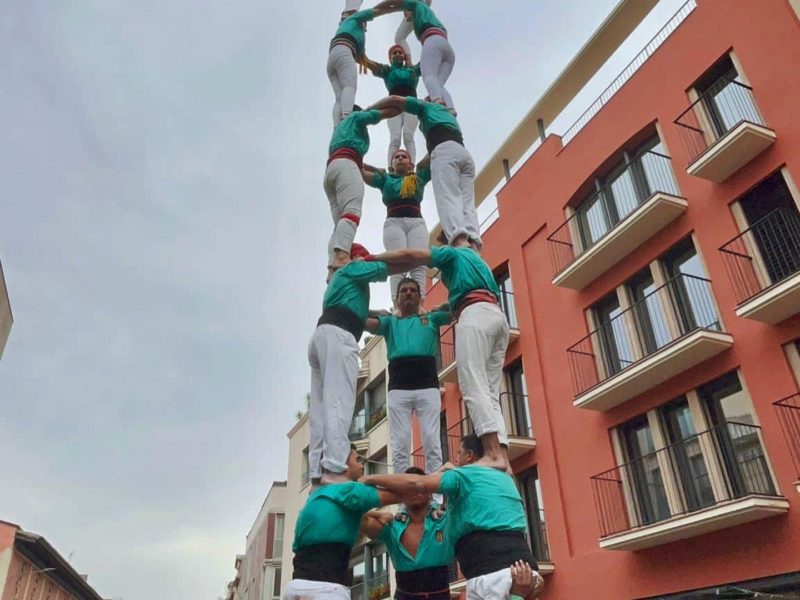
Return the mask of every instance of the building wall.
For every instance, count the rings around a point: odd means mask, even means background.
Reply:
[[[284,482],[274,482],[246,538],[246,552],[242,567],[241,582],[239,586],[240,595],[245,600],[262,600],[262,598],[271,598],[271,590],[265,588],[271,585],[274,575],[275,567],[280,565],[282,557],[273,557],[273,547],[276,517],[285,513],[286,488]]]
[[[498,194],[500,219],[486,232],[484,257],[493,269],[508,263],[513,280],[521,338],[509,349],[509,362],[522,356],[538,448],[513,465],[517,472],[536,463],[543,484],[551,555],[556,569],[544,598],[639,598],[800,570],[800,521],[794,471],[772,402],[798,390],[781,345],[800,337],[800,316],[772,326],[735,316],[735,295],[718,248],[740,233],[729,207],[741,194],[784,165],[796,181],[800,181],[800,124],[796,108],[800,85],[800,23],[788,0],[731,3],[727,0],[698,0],[698,8],[565,148],[557,136],[550,135]],[[738,367],[749,392],[779,488],[792,504],[788,514],[646,550],[631,552],[601,550],[590,477],[617,465],[610,439],[610,429]],[[609,411],[600,413],[572,407],[573,392],[567,348],[591,332],[583,311],[690,233],[695,237],[725,327],[735,341],[732,349]],[[580,292],[554,286],[547,237],[565,221],[564,208],[623,145],[656,121],[680,189],[689,204],[687,212]],[[701,74],[732,48],[767,124],[777,132],[777,142],[720,186],[686,174],[688,159],[673,120],[691,104],[687,91]],[[450,426],[461,418],[458,387],[448,383],[445,401]],[[429,295],[432,304],[443,299],[445,292],[439,283]]]

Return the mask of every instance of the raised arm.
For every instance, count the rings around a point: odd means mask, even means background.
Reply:
[[[390,266],[395,265],[407,265],[412,267],[423,266],[427,266],[431,258],[431,253],[430,249],[413,249],[401,249],[382,253],[371,258],[371,260],[384,262]]]
[[[378,183],[376,180],[386,172],[383,170],[375,167],[364,163],[361,170],[362,178],[365,184],[375,187],[377,187]]]
[[[368,58],[366,63],[367,67],[374,76],[379,77],[384,65]]]
[[[387,524],[391,523],[394,517],[390,511],[384,511],[373,510],[364,514],[361,523],[361,533],[372,539],[374,539],[379,536],[383,529]]]
[[[379,100],[365,110],[373,110],[396,109],[398,110],[397,114],[404,111],[406,107],[406,97],[391,95]]]
[[[422,160],[421,159],[417,165],[417,170],[422,169],[430,169],[430,154],[426,154],[426,155]]]
[[[419,493],[436,493],[439,489],[441,478],[441,472],[437,472],[427,475],[400,474],[382,475],[373,475],[365,477],[364,482],[369,485],[377,486],[394,493],[401,498],[409,498]]]
[[[385,0],[378,3],[372,10],[378,11],[382,14],[387,14],[393,12],[397,12],[403,10],[403,0]]]
[[[380,321],[379,317],[384,316],[389,316],[392,314],[386,310],[369,310],[368,317],[365,321],[365,328],[369,333],[374,334],[378,334],[380,327]]]

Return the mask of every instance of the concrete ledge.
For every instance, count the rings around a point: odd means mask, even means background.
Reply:
[[[776,139],[776,134],[774,130],[747,121],[743,121],[710,146],[698,157],[687,166],[687,173],[716,183],[722,183],[733,174],[774,143]]]
[[[771,324],[777,324],[800,312],[800,272],[770,287],[736,307],[737,316],[751,319]]]

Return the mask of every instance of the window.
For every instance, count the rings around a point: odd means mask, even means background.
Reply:
[[[301,469],[301,487],[309,483],[310,472],[309,457],[309,447],[307,446],[302,450]]]
[[[285,517],[282,513],[275,515],[275,524],[273,540],[273,546],[272,558],[278,558],[282,557],[283,551],[283,544]]]
[[[387,451],[385,447],[378,452],[372,455],[367,462],[365,470],[367,475],[388,474]]]
[[[651,270],[647,268],[636,275],[625,284],[634,308],[634,317],[641,333],[640,340],[643,346],[643,350],[647,354],[654,352],[671,341],[667,324],[665,307],[660,294],[655,293],[657,289]]]
[[[600,347],[603,368],[607,378],[619,372],[634,362],[636,358],[628,336],[628,332],[624,319],[618,318],[622,313],[617,293],[612,292],[594,305],[593,309],[594,317],[599,335],[597,341]]]
[[[744,120],[758,124],[762,122],[757,108],[748,89],[743,84],[740,76],[730,56],[726,55],[706,72],[694,85],[694,89],[702,99],[702,106],[717,138],[722,136]]]
[[[538,475],[538,469],[535,467],[522,473],[518,479],[518,485],[525,507],[528,524],[528,537],[531,548],[537,561],[544,562],[550,562],[550,558],[544,509],[540,481]]]
[[[366,434],[366,427],[367,417],[365,401],[365,396],[363,394],[357,397],[354,412],[354,416],[348,434],[350,440],[352,441],[364,438]]]
[[[442,459],[444,463],[454,459],[454,455],[451,459],[450,448],[448,442],[448,434],[446,412],[445,410],[440,413],[440,442],[442,453]]]
[[[507,423],[508,432],[512,435],[518,436],[533,437],[526,385],[523,369],[522,361],[518,360],[505,369],[506,391],[501,396],[501,408]]]
[[[700,257],[698,255],[691,237],[687,237],[677,244],[660,259],[662,265],[671,283],[672,298],[677,309],[677,316],[683,331],[687,332],[699,327],[719,330],[721,326],[716,313],[716,308]]]
[[[495,277],[498,286],[500,290],[500,305],[507,319],[509,326],[514,329],[518,329],[518,323],[514,301],[512,280],[509,271],[505,270]]]
[[[368,547],[368,551],[370,556],[370,578],[368,588],[368,594],[369,600],[378,600],[389,597],[390,592],[388,570],[388,556],[386,548],[383,544],[373,544]]]
[[[384,379],[382,377],[378,382],[366,390],[365,397],[365,403],[368,417],[367,418],[366,430],[368,431],[386,417],[386,388]]]
[[[271,596],[273,600],[279,600],[281,597],[281,587],[282,567],[276,567],[274,571],[273,579],[272,592],[272,596]]]
[[[643,415],[623,424],[620,431],[623,449],[628,467],[628,475],[632,481],[632,493],[636,496],[635,505],[639,522],[647,525],[670,517],[670,513],[664,483],[647,416]]]

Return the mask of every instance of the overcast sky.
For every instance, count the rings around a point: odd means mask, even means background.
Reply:
[[[0,518],[46,536],[104,596],[136,600],[213,600],[221,593],[271,481],[285,478],[288,430],[308,388],[306,346],[320,308],[331,215],[322,188],[333,98],[325,72],[326,51],[343,3],[337,0],[4,0],[0,5],[0,252],[16,322],[0,366]],[[468,146],[480,167],[608,13],[617,0],[435,0],[434,7],[448,29],[458,59],[450,84]],[[563,132],[681,2],[662,0],[662,5],[553,129]],[[358,240],[380,251],[383,212],[377,195],[369,189]],[[399,17],[393,14],[369,25],[367,48],[370,56],[383,61]],[[357,100],[365,106],[385,94],[380,81],[362,75]],[[383,124],[374,128],[369,163],[384,164],[387,140]],[[385,285],[375,287],[375,304],[389,304]],[[436,214],[429,196],[424,210],[432,226]]]

